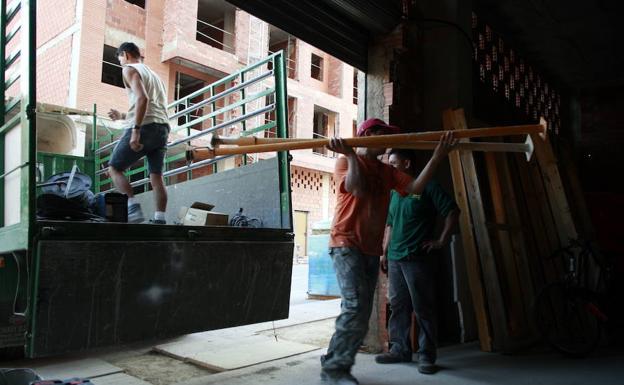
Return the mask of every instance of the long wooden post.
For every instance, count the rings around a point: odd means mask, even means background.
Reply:
[[[492,338],[490,333],[491,327],[490,320],[488,316],[482,279],[480,264],[470,216],[470,211],[460,156],[458,152],[454,151],[449,154],[449,158],[456,202],[461,210],[459,220],[460,229],[462,242],[466,264],[468,279],[470,289],[477,323],[480,346],[483,351],[492,351]],[[442,117],[444,130],[452,130],[454,118],[452,110],[445,110]]]
[[[521,336],[527,324],[527,318],[523,302],[522,287],[517,271],[505,205],[496,157],[494,153],[486,153],[485,158],[491,196],[493,207],[495,221],[498,226],[496,232],[500,247],[501,255],[499,259],[502,263],[504,274],[504,278],[507,283],[508,291],[506,298],[506,302],[509,310],[509,324],[510,334],[516,337]]]
[[[540,166],[547,195],[551,205],[555,222],[560,240],[563,245],[567,245],[570,239],[576,239],[578,235],[569,206],[557,164],[557,161],[547,135],[545,135],[544,140],[536,140],[540,137],[536,134],[531,134],[534,142],[536,158]]]
[[[472,217],[484,278],[486,295],[488,300],[488,307],[491,320],[491,328],[493,336],[493,341],[492,345],[494,350],[505,350],[508,346],[508,324],[504,301],[502,295],[497,267],[487,227],[486,219],[473,155],[471,152],[461,152],[460,155]],[[455,129],[462,130],[467,129],[463,108],[453,111]]]
[[[533,264],[535,260],[528,251],[527,241],[527,237],[523,231],[518,199],[513,183],[509,167],[509,162],[507,154],[503,154],[497,158],[499,159],[497,166],[499,172],[503,197],[505,203],[507,216],[507,222],[509,226],[509,234],[511,239],[515,263],[520,282],[521,296],[524,300],[525,311],[527,316],[530,316],[530,307],[535,297],[535,276],[530,272],[535,271]],[[528,332],[533,333],[532,322],[527,319],[528,323]]]
[[[187,159],[195,161],[214,158],[216,156],[258,152],[272,150],[273,147],[269,147],[270,143],[259,142],[262,144],[252,145],[244,145],[236,147],[220,148],[213,149],[207,148],[189,148]],[[462,151],[501,152],[510,153],[524,153],[528,158],[533,153],[532,145],[527,143],[507,143],[485,142],[464,142],[457,145],[455,150]],[[387,147],[406,149],[433,150],[437,146],[438,142],[428,141],[420,142],[394,143],[377,143],[372,145]],[[283,142],[276,142],[284,145],[288,145],[289,149],[303,147],[310,147],[309,141],[297,141],[296,139]],[[232,143],[230,140],[222,143]],[[241,139],[253,139],[251,138],[239,138]],[[266,139],[264,138],[252,138],[255,139]],[[242,143],[248,143],[246,140]],[[372,144],[366,144],[368,147]]]

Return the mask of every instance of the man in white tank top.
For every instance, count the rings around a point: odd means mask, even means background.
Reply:
[[[155,201],[156,211],[152,223],[161,224],[166,224],[165,214],[167,202],[167,195],[162,175],[168,135],[170,130],[168,122],[166,89],[160,78],[148,67],[142,63],[142,57],[138,47],[133,43],[127,42],[120,45],[117,51],[119,61],[123,68],[123,80],[128,94],[130,107],[128,113],[124,114],[114,109],[110,109],[109,116],[114,120],[125,119],[125,132],[113,151],[109,164],[109,172],[117,190],[128,196],[128,222],[139,223],[144,221],[143,215],[140,204],[135,200],[133,190],[124,174],[125,170],[143,157],[147,158],[151,185],[155,195]]]

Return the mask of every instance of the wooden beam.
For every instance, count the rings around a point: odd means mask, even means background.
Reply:
[[[480,263],[473,232],[467,195],[459,152],[454,151],[449,154],[449,158],[456,202],[461,210],[459,220],[462,242],[465,258],[469,285],[476,317],[480,346],[483,351],[492,351],[492,338],[490,334],[490,321],[488,316],[482,279]],[[454,118],[452,110],[445,110],[442,117],[444,130],[448,130],[453,129],[453,124]]]
[[[498,260],[502,262],[502,273],[504,270],[504,281],[506,281],[508,290],[505,297],[505,301],[508,305],[509,327],[511,336],[516,337],[521,337],[526,331],[526,327],[528,319],[524,306],[522,284],[520,280],[516,266],[510,231],[499,228],[496,233],[500,247],[501,254]],[[503,224],[508,225],[508,220],[498,167],[497,168],[498,158],[492,153],[484,153],[495,220],[497,224]]]
[[[570,239],[576,239],[578,236],[563,185],[559,172],[556,158],[549,140],[548,136],[544,136],[544,140],[539,140],[540,136],[536,134],[531,134],[534,142],[536,158],[541,168],[545,189],[553,211],[553,215],[562,246],[567,246]]]
[[[330,139],[304,139],[292,141],[292,138],[284,140],[274,139],[258,144],[249,145],[249,138],[213,138],[210,142],[216,144],[227,143],[231,144],[246,143],[233,148],[221,148],[207,149],[209,156],[213,158],[217,156],[280,151],[288,151],[321,147],[329,144]],[[351,138],[343,138],[346,145],[356,147],[383,147],[390,148],[396,145],[403,145],[407,143],[426,141],[438,141],[445,133],[441,131],[424,132],[405,134],[368,136]],[[522,126],[513,126],[455,130],[454,134],[456,138],[493,137],[512,135],[523,135],[534,134],[538,136],[543,133],[543,125],[526,125]]]
[[[526,219],[524,221],[527,225],[527,234],[531,234],[531,240],[533,240],[537,259],[537,264],[538,272],[541,276],[540,286],[552,279],[553,275],[556,274],[552,261],[544,260],[551,254],[558,243],[558,238],[554,230],[554,225],[549,208],[547,212],[544,205],[548,206],[545,200],[545,194],[543,188],[543,183],[541,177],[535,178],[533,174],[536,170],[539,171],[535,160],[529,163],[516,155],[515,160],[516,171],[522,191],[519,197],[525,204],[525,209],[519,213]]]
[[[474,159],[472,152],[461,152],[460,157],[465,180],[467,193],[482,267],[485,285],[485,290],[488,301],[488,307],[491,320],[491,328],[493,336],[492,346],[496,350],[508,350],[508,324],[505,306],[500,285],[498,271],[488,230]],[[463,109],[454,110],[454,128],[464,131],[467,127]]]
[[[219,148],[191,147],[187,150],[187,160],[197,161],[214,158],[214,156],[250,153],[273,151],[275,147],[273,145],[279,144],[280,148],[286,146],[296,149],[301,149],[301,147],[310,147],[309,140],[293,139],[288,139],[285,141],[273,142],[274,139],[266,138],[245,137],[234,140],[229,140],[218,139],[216,143],[231,145],[237,143],[254,143],[255,140],[259,144],[252,144],[238,145],[238,147]],[[456,150],[461,151],[497,152],[516,153],[524,153],[528,160],[532,156],[533,148],[532,143],[508,143],[486,142],[465,142],[457,144]],[[374,146],[380,146],[404,149],[427,150],[433,150],[437,146],[438,142],[430,141],[418,141],[420,142],[391,143],[376,143],[371,145]],[[369,143],[365,146],[371,146]]]
[[[454,134],[456,138],[495,137],[517,135],[527,135],[531,134],[544,135],[544,126],[540,124],[538,125],[527,125],[503,126],[455,130]],[[439,131],[422,132],[388,135],[382,135],[347,138],[343,138],[348,146],[363,146],[368,144],[385,143],[390,143],[401,144],[406,142],[423,141],[438,141],[445,132]],[[329,141],[328,139],[275,138],[235,137],[225,137],[213,136],[211,140],[213,145],[226,144],[244,146],[250,145],[273,144],[281,144],[291,142],[309,143],[317,147],[323,145]]]
[[[523,231],[519,205],[509,167],[508,155],[504,154],[498,157],[498,162],[497,167],[499,172],[501,183],[503,199],[506,205],[507,219],[509,226],[514,258],[521,286],[522,296],[524,300],[524,305],[527,316],[531,315],[530,311],[535,295],[535,286],[536,282],[534,274],[535,256],[527,252],[527,238]],[[532,332],[532,320],[527,318],[529,328]]]

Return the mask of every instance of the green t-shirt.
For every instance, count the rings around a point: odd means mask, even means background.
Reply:
[[[433,239],[436,216],[439,214],[444,217],[457,207],[456,203],[442,187],[435,181],[430,181],[421,195],[414,194],[403,196],[393,190],[391,194],[391,199],[386,224],[393,227],[387,253],[388,260],[398,260],[410,255],[416,255],[425,254],[422,250],[422,242]]]

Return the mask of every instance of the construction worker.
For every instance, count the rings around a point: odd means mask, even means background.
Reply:
[[[138,48],[133,42],[124,42],[117,50],[118,59],[123,68],[123,81],[128,94],[130,107],[126,115],[112,108],[107,115],[113,120],[125,119],[125,132],[113,151],[109,164],[109,171],[116,189],[128,196],[128,222],[139,223],[145,221],[140,204],[135,199],[133,190],[123,172],[141,158],[147,157],[150,181],[155,195],[156,202],[156,209],[152,223],[161,224],[166,224],[165,214],[167,202],[167,195],[162,174],[168,134],[170,130],[166,106],[167,102],[166,89],[160,78],[148,67],[142,63],[142,57]]]
[[[384,230],[391,190],[395,190],[403,194],[421,194],[438,166],[456,143],[451,132],[447,132],[440,141],[431,159],[416,179],[380,161],[378,157],[385,153],[386,148],[360,148],[356,150],[346,145],[342,139],[332,138],[328,149],[344,155],[336,161],[334,176],[338,186],[335,213],[330,236],[330,251],[342,297],[341,312],[336,321],[336,331],[332,337],[326,354],[321,357],[322,370],[321,377],[324,382],[343,385],[359,383],[350,373],[358,349],[367,333],[379,268]],[[358,126],[357,136],[381,135],[397,133],[399,129],[378,119],[368,119]]]
[[[386,364],[412,361],[412,351],[410,339],[410,331],[412,310],[416,313],[419,328],[418,347],[418,371],[424,374],[433,374],[436,370],[435,362],[437,357],[437,324],[435,302],[436,273],[438,264],[437,251],[448,243],[453,229],[458,220],[459,210],[455,202],[436,181],[432,180],[426,184],[423,192],[418,195],[401,196],[397,191],[392,191],[388,213],[381,265],[383,271],[388,274],[391,314],[388,326],[390,345],[389,352],[379,355],[375,359],[377,363]],[[417,172],[412,151],[395,149],[390,152],[389,163],[399,171],[415,176]],[[433,238],[436,219],[438,214],[445,218],[444,227],[439,237]]]

